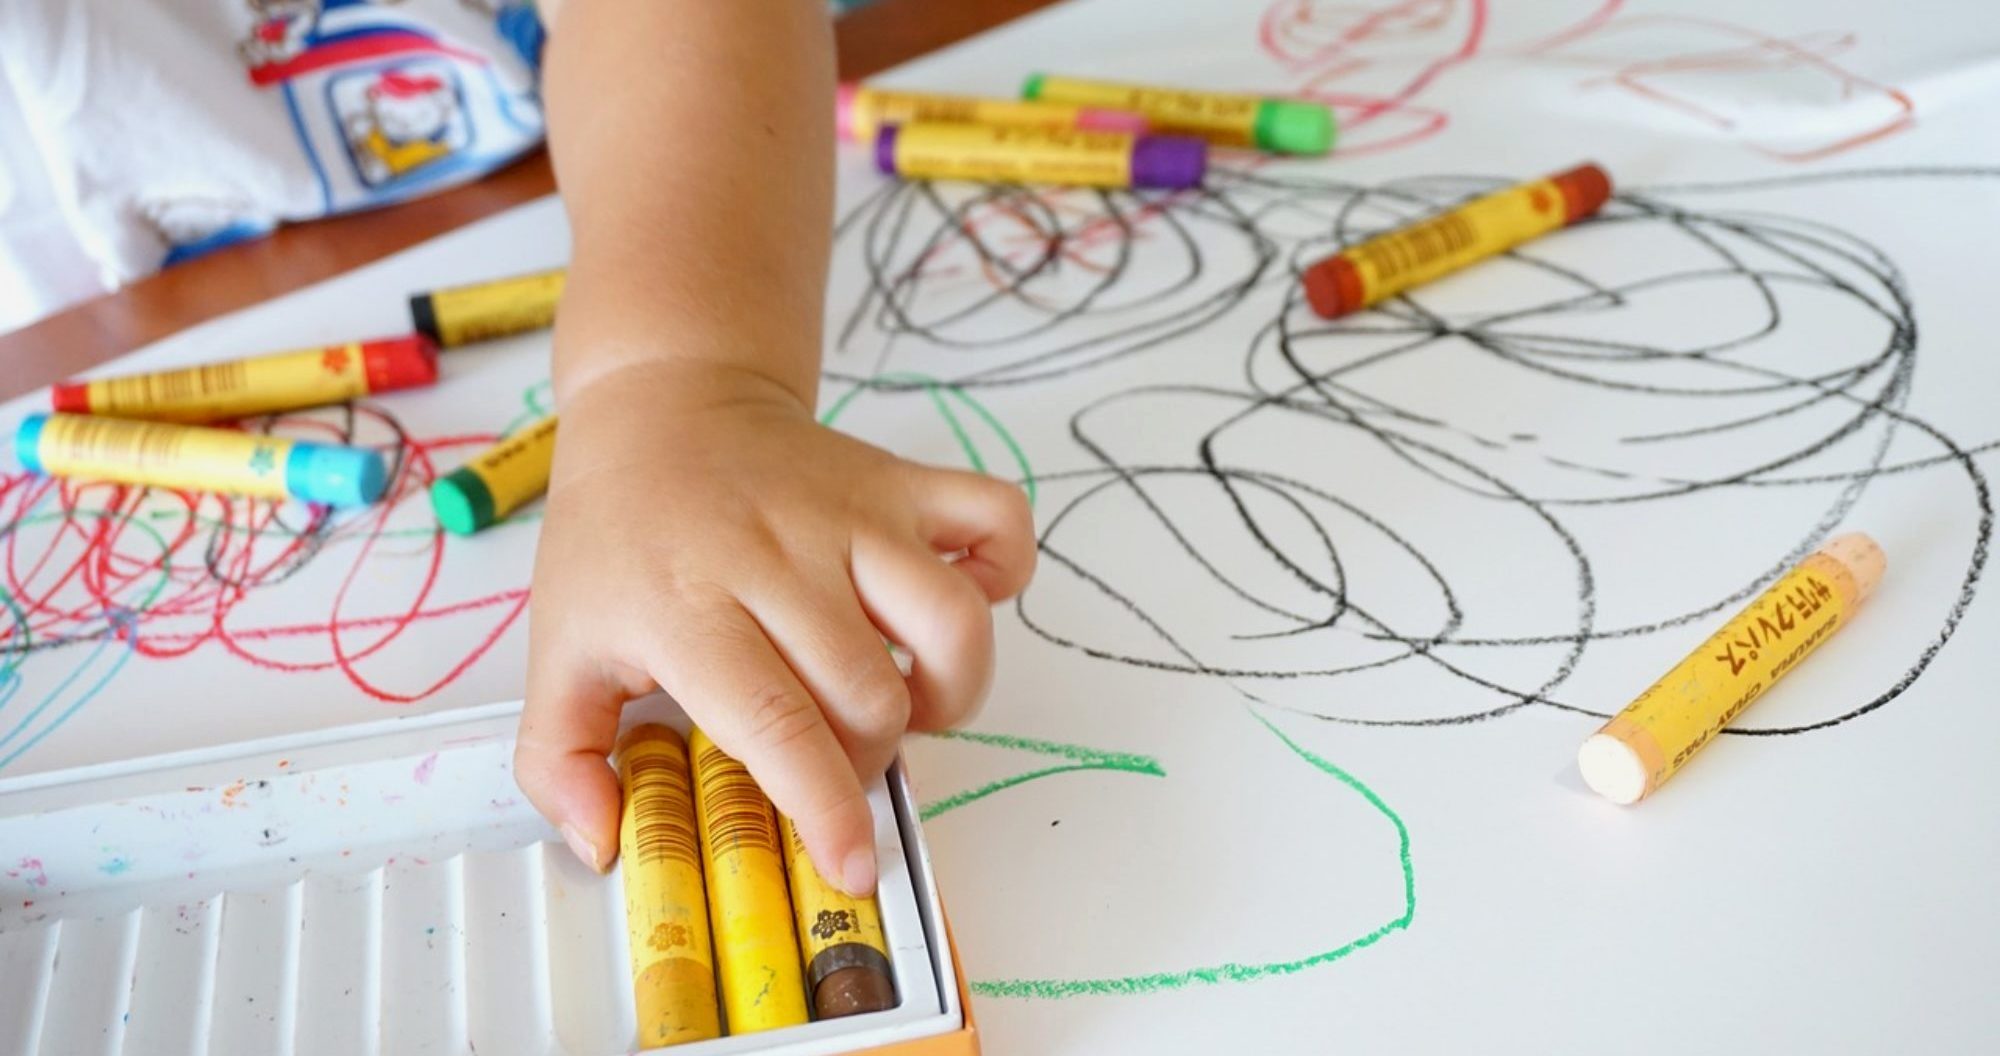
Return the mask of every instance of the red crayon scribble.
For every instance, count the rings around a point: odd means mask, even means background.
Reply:
[[[1630,16],[1601,27],[1587,36],[1572,36],[1534,49],[1537,55],[1606,70],[1603,76],[1583,81],[1584,88],[1612,87],[1721,131],[1737,133],[1753,149],[1782,160],[1798,162],[1829,157],[1913,126],[1916,106],[1906,93],[1839,66],[1831,57],[1854,48],[1858,38],[1853,33],[1823,32],[1780,38],[1715,19],[1687,16]],[[1738,101],[1741,96],[1830,100],[1841,108],[1826,121],[1829,128],[1799,131],[1796,111],[1765,107],[1765,113]],[[1780,145],[1779,137],[1793,138],[1795,145]],[[1815,115],[1831,112],[1816,106]]]
[[[41,859],[34,857],[23,857],[19,859],[17,868],[6,870],[5,875],[10,878],[22,880],[31,887],[46,888],[50,884]]]
[[[525,610],[527,568],[492,570],[502,580],[469,596],[443,597],[438,591],[448,549],[462,544],[436,526],[424,497],[441,464],[455,465],[462,450],[492,443],[492,433],[410,438],[392,418],[366,405],[347,415],[285,417],[272,430],[291,437],[376,446],[395,459],[397,470],[388,498],[367,510],[337,513],[324,507],[0,472],[0,677],[11,668],[109,639],[156,663],[218,652],[259,670],[298,674],[334,672],[368,698],[387,703],[414,703],[440,692],[488,652]],[[418,629],[449,620],[465,635],[411,637]]]
[[[1356,155],[1402,148],[1438,135],[1450,125],[1450,112],[1418,101],[1444,75],[1462,65],[1493,57],[1598,71],[1577,86],[1585,92],[1611,87],[1646,105],[1667,109],[1737,137],[1751,149],[1785,161],[1812,161],[1864,145],[1912,126],[1916,110],[1908,94],[1838,65],[1832,57],[1855,46],[1856,35],[1840,31],[1777,36],[1714,18],[1625,14],[1623,0],[1585,0],[1493,10],[1486,0],[1398,0],[1376,4],[1281,0],[1267,8],[1257,30],[1259,48],[1295,79],[1291,91],[1333,105],[1341,124],[1340,154]],[[1798,129],[1798,109],[1769,106],[1771,100],[1803,99],[1817,122],[1809,132]]]

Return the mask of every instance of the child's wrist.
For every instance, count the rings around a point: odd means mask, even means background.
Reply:
[[[555,384],[558,413],[569,414],[571,409],[605,400],[619,401],[640,400],[655,412],[680,414],[738,408],[812,415],[814,393],[801,391],[757,364],[695,356],[658,355],[589,363],[584,369],[556,373]]]
[[[786,323],[777,312],[748,318],[735,311],[682,310],[635,290],[610,290],[602,284],[580,289],[572,278],[555,327],[552,378],[559,407],[587,389],[638,384],[648,386],[652,398],[667,384],[696,400],[767,398],[777,389],[810,414],[817,399],[820,336],[816,327]]]

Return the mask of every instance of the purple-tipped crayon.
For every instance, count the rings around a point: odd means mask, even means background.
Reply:
[[[980,182],[1175,189],[1199,186],[1206,174],[1207,143],[1194,138],[1066,129],[1018,128],[952,124],[913,124],[881,128],[875,140],[875,161],[881,172],[907,179],[971,180]]]

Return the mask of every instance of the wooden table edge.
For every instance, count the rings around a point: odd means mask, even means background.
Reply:
[[[554,191],[554,180],[546,153],[539,151],[474,183],[399,205],[281,228],[268,237],[217,251],[61,311],[0,337],[0,399],[12,399],[79,373],[189,327],[337,275]],[[840,75],[845,79],[866,77],[1052,4],[1053,0],[878,0],[837,20]]]

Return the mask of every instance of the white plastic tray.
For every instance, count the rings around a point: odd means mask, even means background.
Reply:
[[[573,858],[515,788],[510,764],[517,703],[318,734],[0,782],[0,1055],[95,1054],[606,1054],[630,1052],[636,1036],[619,874],[597,876]],[[794,1056],[842,1052],[958,1029],[963,1017],[921,831],[900,764],[871,790],[883,882],[879,895],[901,1004],[891,1011],[673,1048],[686,1056],[755,1052]],[[667,698],[655,696],[628,708],[627,721],[686,722]]]

